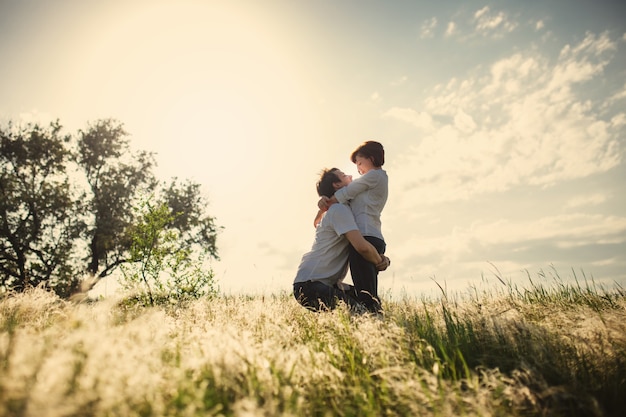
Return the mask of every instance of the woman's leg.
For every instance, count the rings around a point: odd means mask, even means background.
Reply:
[[[350,245],[349,260],[352,279],[360,302],[371,312],[380,312],[382,309],[380,300],[378,296],[378,272],[375,266],[364,258]],[[386,245],[384,241],[378,238],[370,236],[365,236],[365,239],[373,245],[379,253],[384,254],[386,249]]]

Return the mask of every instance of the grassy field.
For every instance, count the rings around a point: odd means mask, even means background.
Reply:
[[[546,288],[532,283],[527,290],[504,284],[488,292],[476,290],[434,299],[387,300],[385,318],[352,315],[344,308],[322,314],[306,311],[288,294],[243,297],[223,296],[181,305],[165,305],[149,308],[111,300],[71,304],[41,290],[0,298],[0,416],[274,416],[278,415],[313,416],[620,416],[626,408],[626,293],[619,287],[606,290],[588,283],[572,285],[558,284]]]

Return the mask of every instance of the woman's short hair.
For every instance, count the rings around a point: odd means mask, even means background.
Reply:
[[[384,163],[384,149],[381,143],[374,141],[366,141],[357,148],[351,155],[351,161],[356,164],[356,157],[359,156],[366,158],[370,158],[372,162],[375,167],[381,167]]]
[[[319,196],[333,197],[335,190],[333,184],[342,180],[337,176],[336,171],[338,171],[338,168],[332,168],[330,169],[324,169],[321,174],[319,180],[316,185],[317,192]]]

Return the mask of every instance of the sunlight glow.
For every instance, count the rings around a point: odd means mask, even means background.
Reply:
[[[181,147],[177,138],[183,137],[198,150],[207,151],[219,145],[220,153],[228,155],[212,162],[229,161],[236,155],[238,164],[251,165],[254,156],[259,154],[270,130],[278,124],[295,118],[303,109],[294,75],[299,73],[292,68],[298,63],[289,61],[287,52],[280,48],[284,43],[269,25],[262,26],[250,16],[253,11],[220,4],[193,2],[157,3],[138,6],[124,5],[124,11],[114,10],[103,16],[92,34],[86,34],[84,42],[95,46],[82,45],[81,50],[88,51],[75,71],[73,86],[81,94],[69,94],[83,100],[97,100],[104,109],[109,101],[119,114],[115,116],[121,120],[138,119],[142,122],[130,127],[134,134],[144,126],[157,127],[162,134],[152,140],[151,146],[158,154],[194,157],[206,156],[203,152],[191,153]]]

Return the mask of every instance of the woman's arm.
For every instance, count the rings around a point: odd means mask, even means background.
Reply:
[[[353,199],[359,194],[375,187],[379,184],[379,176],[368,173],[350,183],[346,186],[336,191],[334,195],[331,197],[322,196],[318,202],[318,208],[324,211],[327,210],[330,205],[337,203],[342,203],[344,204]]]
[[[333,196],[329,198],[330,197],[323,196],[319,199],[318,203],[318,207],[322,212],[327,211],[329,207],[333,204],[338,203],[338,202],[334,195]]]
[[[345,203],[355,198],[359,194],[375,187],[378,185],[380,176],[375,174],[376,169],[371,171],[356,179],[346,186],[336,191],[333,197],[334,197],[336,202]]]

